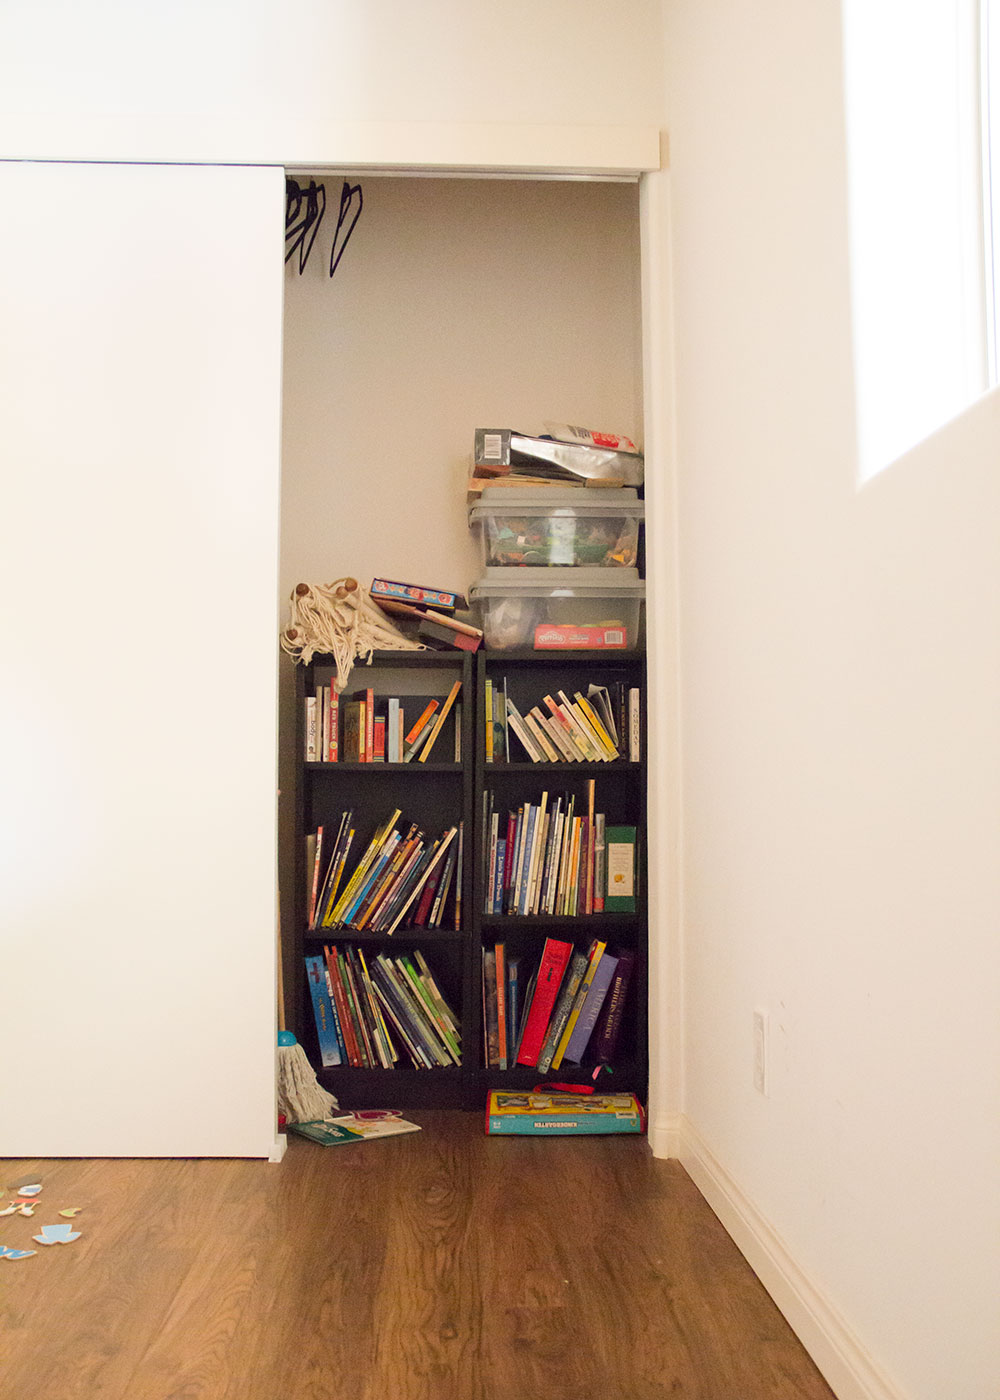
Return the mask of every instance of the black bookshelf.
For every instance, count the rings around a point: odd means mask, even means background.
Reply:
[[[477,1107],[485,1103],[487,1090],[523,1091],[543,1082],[582,1083],[607,1092],[633,1092],[645,1102],[648,1079],[646,1008],[648,982],[646,824],[646,655],[636,651],[596,650],[549,652],[520,649],[478,653],[475,752],[476,858],[473,888],[474,979],[478,988],[473,1007],[475,1041],[467,1035],[468,1065],[479,1065],[474,1078]],[[595,937],[615,948],[633,950],[635,960],[615,1062],[594,1076],[595,1066],[585,1054],[582,1065],[566,1063],[544,1075],[534,1067],[512,1064],[505,1070],[487,1067],[482,1024],[481,950],[503,941],[509,956],[520,956],[522,972],[537,965],[546,937],[560,939],[584,954]],[[636,826],[636,910],[573,915],[485,915],[485,841],[482,793],[490,788],[500,806],[514,808],[524,801],[537,802],[540,793],[584,795],[588,779],[596,783],[596,810],[604,811],[609,823]],[[531,762],[514,736],[509,735],[509,760],[498,754],[487,763],[485,696],[487,680],[506,689],[522,715],[548,693],[586,691],[588,683],[639,689],[640,758],[636,762],[623,757],[609,762]]]
[[[446,696],[455,680],[461,679],[461,762],[452,760],[454,736],[425,763],[305,762],[305,698],[336,675],[333,659],[322,655],[296,670],[297,801],[294,910],[296,981],[294,1027],[323,1085],[336,1095],[342,1107],[460,1107],[482,1111],[488,1089],[526,1090],[541,1081],[593,1083],[605,1091],[632,1091],[645,1100],[648,1076],[646,1016],[647,988],[646,768],[645,657],[637,652],[599,651],[547,653],[520,650],[504,652],[375,652],[370,664],[357,663],[347,686],[348,696],[371,688],[376,696]],[[532,1067],[517,1066],[504,1071],[486,1068],[483,1043],[482,948],[501,941],[528,969],[536,963],[547,935],[565,940],[584,953],[593,937],[636,953],[616,1062],[593,1081],[593,1065],[568,1065],[543,1077]],[[636,826],[636,911],[584,915],[488,916],[484,913],[483,792],[488,786],[503,803],[536,800],[540,791],[583,793],[588,779],[596,781],[597,805],[612,823]],[[461,928],[398,928],[392,935],[348,928],[309,930],[305,834],[334,824],[348,806],[368,818],[371,829],[395,808],[432,835],[461,820],[464,824]],[[396,953],[423,951],[450,1006],[461,1020],[462,1066],[416,1069],[401,1061],[392,1069],[339,1066],[322,1069],[303,959],[330,944],[355,944],[369,958],[382,949]],[[621,681],[640,690],[640,761],[533,763],[511,747],[511,761],[486,762],[484,697],[486,677],[506,683],[514,702],[529,708],[545,693]]]
[[[464,923],[471,911],[472,755],[475,674],[472,657],[466,652],[375,652],[370,664],[356,663],[340,702],[371,688],[378,699],[436,696],[443,700],[459,678],[461,762],[453,761],[455,725],[449,720],[427,762],[358,762],[339,757],[337,762],[305,761],[305,700],[321,685],[330,683],[337,673],[331,656],[317,656],[307,665],[296,667],[297,697],[298,792],[296,806],[295,912],[297,981],[296,1032],[317,1072],[320,1083],[337,1097],[341,1107],[465,1107],[468,1095],[464,1032],[469,992],[469,927],[413,928],[404,920],[393,934],[345,928],[308,930],[306,835],[322,825],[328,830],[348,807],[358,814],[359,841],[351,851],[351,866],[379,822],[399,807],[403,823],[416,822],[431,838],[460,821],[464,822],[462,910]],[[314,1017],[305,979],[304,957],[322,952],[325,944],[360,947],[367,959],[382,949],[390,955],[423,951],[446,1000],[463,1022],[462,1066],[415,1069],[404,1056],[394,1068],[321,1067]]]

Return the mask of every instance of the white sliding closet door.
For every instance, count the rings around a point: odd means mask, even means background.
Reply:
[[[267,1156],[274,1146],[277,573],[284,183],[280,168],[0,164],[0,774],[0,1156]]]

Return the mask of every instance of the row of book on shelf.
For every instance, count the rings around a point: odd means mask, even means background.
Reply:
[[[547,695],[522,714],[508,693],[506,677],[502,683],[487,676],[484,689],[486,762],[512,761],[510,734],[514,735],[524,753],[533,762],[608,762],[623,758],[638,763],[641,751],[640,722],[640,690],[620,682],[611,687],[590,683],[586,696],[576,690],[571,700],[562,689]],[[516,761],[521,755],[516,749],[513,756]]]
[[[606,912],[634,912],[636,826],[607,824],[604,813],[595,812],[595,780],[586,782],[586,803],[578,806],[575,794],[557,795],[552,801],[545,790],[537,803],[526,801],[515,810],[500,811],[491,790],[484,791],[484,915],[577,916]]]
[[[348,863],[356,834],[354,808],[342,813],[332,841],[323,825],[306,837],[307,921],[309,930],[346,928],[391,934],[404,922],[406,927],[432,928],[452,925],[456,931],[461,927],[461,898],[464,849],[464,822],[458,822],[431,841],[416,823],[401,824],[402,810],[397,808],[380,823],[347,875]]]
[[[347,944],[325,946],[323,954],[308,955],[305,961],[322,1066],[349,1066],[361,1068],[394,1068],[404,1056],[417,1069],[456,1066],[461,1064],[460,1022],[444,997],[421,951],[391,956],[380,951],[367,960],[362,948]]]
[[[522,989],[522,957],[508,957],[504,941],[483,948],[482,974],[484,1055],[486,1067],[505,1070],[516,1065],[535,1067],[542,1075],[565,1064],[608,1064],[613,1058],[620,1035],[627,991],[635,963],[635,950],[624,948],[612,953],[603,940],[593,940],[585,954],[568,941],[547,938],[539,962]]]
[[[305,697],[305,762],[319,762],[426,762],[437,744],[450,714],[454,713],[453,741],[449,755],[438,746],[437,757],[461,763],[461,681],[455,681],[447,697],[381,696],[368,687],[347,697],[340,695],[333,685],[319,685],[313,695]]]

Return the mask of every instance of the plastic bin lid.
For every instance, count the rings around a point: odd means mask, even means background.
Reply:
[[[642,519],[644,515],[644,501],[638,500],[635,488],[617,488],[599,489],[577,487],[565,489],[534,489],[519,491],[514,488],[484,488],[479,500],[469,506],[469,520],[473,523],[484,517],[538,515],[552,516],[623,517]]]
[[[553,597],[599,596],[632,599],[643,599],[645,592],[644,582],[635,568],[576,567],[572,568],[558,567],[531,566],[514,569],[503,567],[489,567],[469,591],[472,598],[506,597],[519,595]]]

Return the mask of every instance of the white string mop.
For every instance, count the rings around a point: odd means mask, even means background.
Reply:
[[[345,577],[326,585],[299,583],[291,594],[289,623],[280,638],[282,649],[304,665],[316,654],[329,654],[334,657],[337,669],[336,690],[344,691],[356,656],[367,660],[375,649],[424,650],[425,646],[404,636],[371,599],[368,591],[353,578]]]
[[[332,1111],[338,1109],[337,1099],[320,1085],[304,1051],[290,1031],[280,1031],[278,1037],[277,1107],[288,1123],[312,1122],[330,1118]]]

